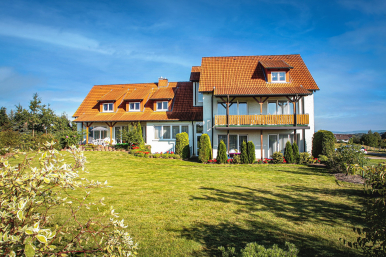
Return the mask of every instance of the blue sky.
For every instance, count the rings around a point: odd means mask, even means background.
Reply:
[[[386,70],[385,66],[386,50],[386,1],[380,0],[368,1],[354,0],[324,1],[257,0],[247,1],[94,1],[0,1],[0,106],[4,106],[9,110],[19,103],[26,107],[35,92],[59,114],[65,112],[71,117],[93,85],[154,82],[161,76],[166,77],[171,81],[188,81],[192,65],[201,65],[201,57],[212,56],[268,55],[273,54],[300,54],[321,90],[315,93],[315,118],[316,130],[323,129],[336,131],[375,130],[386,129]]]

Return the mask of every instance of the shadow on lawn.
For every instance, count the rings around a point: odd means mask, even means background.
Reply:
[[[285,169],[279,170],[280,172],[287,173],[304,175],[321,176],[327,176],[331,174],[332,174],[330,170],[325,168],[326,167],[312,167],[297,165],[299,166],[295,169]]]
[[[218,249],[219,246],[230,247],[234,247],[238,253],[247,243],[256,242],[269,248],[274,244],[278,244],[280,248],[287,249],[284,245],[286,241],[294,243],[299,250],[299,256],[309,257],[310,256],[362,256],[352,250],[339,245],[338,239],[335,243],[302,233],[290,231],[282,227],[278,227],[274,225],[254,220],[245,220],[246,224],[242,226],[229,222],[217,224],[196,223],[194,227],[185,228],[180,232],[182,237],[198,242],[204,246],[204,251],[196,251],[191,254],[194,256],[221,256],[221,253]]]
[[[251,228],[246,229],[231,223],[226,223],[215,225],[200,223],[192,228],[185,228],[182,232],[182,236],[200,242],[205,245],[210,256],[218,255],[217,246],[233,246],[237,248],[244,247],[246,243],[251,242],[268,243],[271,247],[273,243],[284,245],[285,241],[293,242],[300,250],[300,256],[344,256],[343,247],[339,249],[339,238],[328,240],[313,237],[309,235],[295,232],[270,224],[259,222],[258,212],[269,212],[280,218],[301,226],[305,222],[322,223],[329,226],[349,224],[353,226],[363,224],[360,207],[356,208],[340,199],[335,202],[329,200],[331,196],[348,197],[357,197],[360,202],[359,190],[343,189],[323,189],[301,186],[288,186],[276,187],[276,191],[236,186],[238,191],[209,188],[200,188],[210,193],[201,197],[192,197],[192,200],[200,200],[230,203],[240,207],[234,213],[239,214],[249,214],[251,220],[245,220],[240,222],[247,222]],[[355,256],[352,251],[349,256]]]

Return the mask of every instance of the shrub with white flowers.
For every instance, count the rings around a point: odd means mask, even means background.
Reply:
[[[74,161],[73,165],[64,163],[63,156],[53,148],[53,143],[46,143],[44,148],[40,149],[35,157],[30,157],[31,154],[15,152],[14,158],[25,155],[22,161],[15,166],[10,165],[9,157],[0,157],[0,256],[71,256],[75,254],[102,256],[132,256],[136,255],[137,246],[126,230],[123,220],[119,220],[117,215],[112,208],[105,212],[95,212],[99,207],[104,205],[102,199],[97,203],[87,201],[90,193],[86,191],[85,196],[81,198],[74,196],[70,191],[78,189],[90,190],[91,188],[106,187],[108,182],[90,181],[84,178],[80,178],[80,174],[86,171],[84,166],[86,159],[81,150],[72,147],[68,150]],[[84,214],[91,208],[96,216],[91,218]],[[59,222],[54,220],[58,214],[65,218]],[[32,167],[36,157],[38,158],[38,166]]]

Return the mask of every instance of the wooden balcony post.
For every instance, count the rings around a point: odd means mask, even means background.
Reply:
[[[86,134],[87,132],[86,137],[86,144],[90,143],[88,142],[89,134],[89,127],[94,123],[92,122],[86,122]]]
[[[110,145],[112,145],[113,141],[113,128],[116,124],[118,122],[112,123],[114,122],[107,122],[105,123],[109,126],[110,130]]]
[[[226,108],[227,122],[227,127],[229,127],[229,95],[227,95],[227,100],[226,104],[227,110]],[[227,151],[229,155],[229,130],[227,130]]]
[[[261,139],[261,160],[263,160],[263,130],[260,130],[261,134],[260,141]]]

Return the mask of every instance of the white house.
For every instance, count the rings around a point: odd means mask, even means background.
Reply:
[[[109,137],[119,143],[118,132],[130,122],[141,122],[145,142],[152,146],[152,152],[166,152],[175,149],[175,134],[186,131],[189,135],[191,154],[197,156],[199,138],[204,133],[208,134],[211,140],[214,156],[216,156],[219,141],[222,140],[226,143],[229,153],[240,149],[242,141],[254,141],[257,158],[268,158],[276,151],[283,151],[286,141],[297,141],[301,152],[311,151],[314,122],[314,100],[313,93],[319,89],[302,59],[300,55],[274,55],[270,56],[202,57],[201,66],[193,66],[189,82],[171,82],[161,77],[157,83],[94,86],[84,100],[74,115],[79,129],[89,129],[96,126],[103,126],[109,129],[104,135],[89,133],[93,137]]]

